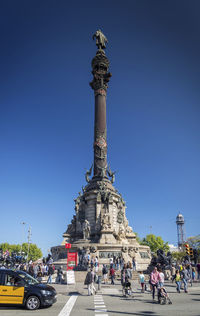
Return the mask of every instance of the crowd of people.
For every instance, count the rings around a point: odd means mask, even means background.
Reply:
[[[181,264],[171,265],[171,271],[162,269],[164,268],[159,264],[154,267],[152,272],[148,275],[140,271],[138,275],[141,288],[141,292],[150,291],[154,301],[157,292],[158,298],[163,296],[171,302],[168,296],[165,286],[165,279],[171,280],[171,281],[176,283],[176,287],[177,293],[181,293],[181,290],[188,294],[188,283],[192,286],[193,282],[200,281],[200,262],[195,265],[189,262]],[[88,288],[88,296],[96,293],[95,283],[101,283],[115,285],[116,275],[121,276],[121,284],[123,289],[127,288],[131,289],[132,275],[134,270],[137,270],[137,265],[134,257],[131,262],[125,263],[125,260],[121,257],[109,257],[109,264],[103,264],[101,271],[99,268],[99,260],[98,256],[93,256],[89,253],[84,256],[88,271],[84,282]],[[26,272],[36,279],[40,281],[45,277],[46,282],[50,284],[52,283],[52,276],[56,274],[56,283],[62,283],[63,272],[62,272],[61,268],[54,269],[53,261],[50,257],[48,261],[40,263],[34,263],[31,261],[28,263],[17,263],[11,268],[14,270],[21,270]],[[3,264],[0,268],[6,268]]]
[[[62,278],[63,272],[61,268],[59,266],[56,270],[52,260],[51,259],[50,262],[46,263],[32,263],[31,261],[28,263],[15,264],[12,268],[15,271],[19,270],[22,271],[26,272],[34,278],[41,282],[42,278],[46,277],[47,283],[50,284],[52,283],[52,278],[55,273],[56,275],[56,279],[57,283],[62,283]],[[2,265],[0,268],[2,269],[6,269],[7,268],[6,265]]]
[[[98,256],[90,258],[89,254],[87,260],[88,258],[87,264],[88,268],[88,272],[86,276],[84,284],[88,286],[88,295],[92,295],[97,292],[96,291],[94,284],[98,282],[101,282],[105,284],[108,284],[110,278],[111,285],[115,284],[116,271],[120,271],[121,275],[121,280],[122,286],[126,286],[125,285],[127,281],[132,279],[132,271],[135,270],[136,262],[135,263],[135,258],[133,258],[133,263],[129,262],[126,264],[124,259],[120,257],[114,257],[109,258],[109,265],[103,264],[102,270],[103,271],[99,272],[99,267]],[[133,267],[134,264],[134,269]]]
[[[179,294],[181,291],[181,289],[186,293],[188,293],[188,283],[192,284],[194,282],[200,280],[200,262],[196,265],[192,265],[190,262],[186,264],[178,264],[171,267],[171,273],[168,271],[163,271],[162,266],[158,264],[149,275],[145,274],[141,271],[139,273],[139,282],[143,293],[147,290],[152,293],[152,299],[155,300],[156,293],[159,301],[163,297],[167,300],[170,305],[172,303],[166,290],[165,285],[165,279],[171,280],[171,282],[176,282],[176,289]],[[102,283],[107,284],[109,281],[111,285],[115,285],[115,277],[117,272],[121,277],[121,284],[123,288],[127,286],[131,289],[132,272],[136,266],[135,258],[133,258],[133,262],[128,262],[127,265],[124,261],[120,264],[118,260],[114,260],[113,258],[110,258],[110,264],[108,265],[103,264],[102,271],[101,270]],[[95,267],[99,267],[98,261],[98,257],[92,258],[88,264],[90,268],[89,267],[87,275],[84,283],[88,286],[88,295],[96,294],[95,282],[100,280],[97,280],[97,272],[100,276],[100,271]]]

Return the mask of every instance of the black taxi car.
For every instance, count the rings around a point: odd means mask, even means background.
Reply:
[[[56,296],[57,294],[55,289],[51,286],[44,284],[39,283],[39,282],[24,271],[14,271],[6,269],[0,269],[0,304],[8,305],[12,304],[13,305],[24,305],[27,309],[32,310],[38,309],[41,306],[47,306],[51,305],[56,302]]]

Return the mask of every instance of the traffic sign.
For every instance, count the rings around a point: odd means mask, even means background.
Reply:
[[[71,248],[71,244],[70,243],[66,243],[65,246],[65,248],[70,249]]]

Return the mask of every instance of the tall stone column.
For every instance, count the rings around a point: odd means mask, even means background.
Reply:
[[[95,99],[95,111],[94,134],[94,173],[93,178],[102,178],[106,177],[107,163],[107,138],[106,115],[106,97],[109,80],[112,74],[108,72],[109,66],[109,61],[105,54],[103,48],[105,48],[105,42],[107,42],[106,38],[100,30],[98,30],[93,37],[96,37],[96,42],[98,49],[95,56],[92,61],[92,68],[93,80],[90,84],[94,91]]]

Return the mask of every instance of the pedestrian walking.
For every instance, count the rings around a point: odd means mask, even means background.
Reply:
[[[188,272],[189,277],[188,281],[189,283],[190,281],[191,287],[193,282],[192,277],[192,266],[190,263],[186,265],[186,268]]]
[[[121,282],[122,286],[124,286],[126,282],[129,278],[129,276],[127,270],[127,266],[128,265],[124,264],[123,269],[121,271]]]
[[[120,269],[122,270],[124,266],[124,260],[121,256],[119,261],[120,265]]]
[[[114,285],[115,284],[114,281],[115,275],[115,271],[112,265],[110,269],[110,270],[111,284]]]
[[[88,294],[89,296],[94,294],[95,293],[96,295],[96,289],[94,285],[95,278],[95,274],[93,270],[93,268],[91,268],[88,272],[86,276],[84,284],[87,285],[88,289]]]
[[[113,268],[116,269],[116,256],[113,256]]]
[[[159,272],[157,271],[157,267],[154,267],[154,269],[151,274],[150,276],[150,280],[152,288],[152,297],[154,301],[155,298],[155,289],[157,289],[159,282]]]
[[[45,267],[44,262],[41,267],[42,277],[46,276],[45,275]]]
[[[62,275],[63,273],[61,268],[60,266],[57,270],[57,283],[61,284],[62,282]]]
[[[48,267],[47,264],[44,264],[44,276],[47,276],[48,271]]]
[[[131,280],[132,280],[132,267],[130,262],[128,262],[127,267],[128,278]]]
[[[197,279],[200,280],[200,262],[198,262],[196,266],[197,270]]]
[[[52,275],[54,274],[54,270],[52,264],[50,264],[48,270],[48,278],[47,283],[51,284],[52,282]]]
[[[133,271],[136,271],[136,261],[134,256],[132,259],[132,263]]]
[[[184,285],[184,289],[185,293],[188,293],[187,286],[188,288],[188,280],[190,279],[190,275],[188,271],[185,267],[184,265],[183,268],[181,272],[181,278]]]
[[[90,263],[90,267],[93,268],[94,266],[94,258],[92,256]]]
[[[102,272],[104,283],[105,285],[108,281],[108,270],[106,265],[104,263],[103,265]]]
[[[142,271],[140,271],[139,276],[139,281],[141,285],[141,292],[143,292],[144,294],[145,289],[144,284],[145,286],[145,277]]]
[[[117,256],[116,261],[116,267],[118,271],[119,269],[119,258]]]
[[[34,274],[33,263],[32,265],[31,263],[28,269],[28,272],[33,278]]]
[[[175,279],[176,271],[176,269],[174,265],[173,265],[172,264],[171,271],[171,276],[172,284]]]
[[[33,268],[34,274],[34,278],[37,279],[38,271],[38,266],[36,263]]]
[[[91,258],[90,253],[88,253],[87,256],[87,266],[89,266],[90,262],[90,256]]]
[[[160,288],[164,287],[164,278],[165,280],[164,274],[161,269],[160,267],[158,271],[159,273],[159,284]]]
[[[96,256],[94,262],[95,260],[94,265],[95,269],[95,273],[99,272],[98,271],[99,265],[98,260],[98,256]]]
[[[181,281],[181,276],[179,270],[177,269],[175,273],[175,279],[174,277],[177,287],[178,288],[176,288],[178,293],[180,293]]]
[[[195,281],[196,273],[195,267],[192,267],[192,277],[193,283]]]

